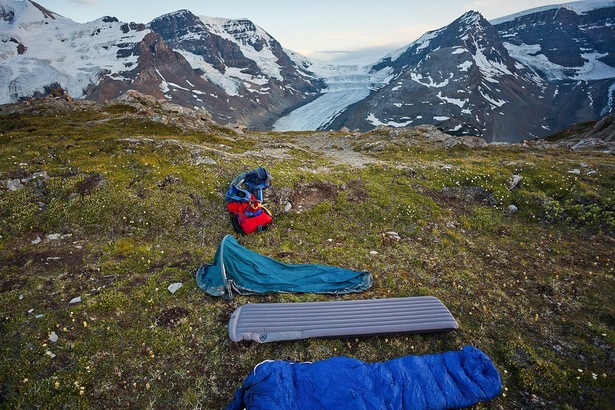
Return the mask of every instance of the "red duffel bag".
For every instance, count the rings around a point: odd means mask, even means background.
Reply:
[[[268,210],[252,195],[250,201],[251,202],[227,202],[227,208],[231,214],[231,221],[235,230],[240,233],[249,234],[258,231],[266,230],[268,225],[272,222],[272,218]]]

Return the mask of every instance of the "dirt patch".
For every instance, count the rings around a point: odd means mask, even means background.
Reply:
[[[108,286],[112,285],[115,277],[111,275],[104,275],[96,264],[87,263],[93,257],[79,239],[75,242],[73,237],[50,240],[45,237],[38,243],[27,243],[32,241],[31,236],[9,244],[5,252],[0,252],[0,294],[7,292],[16,292],[31,308],[35,308],[35,313],[48,312],[67,307],[70,300],[77,296],[90,295],[99,293]]]
[[[311,209],[313,207],[323,202],[333,202],[337,196],[338,192],[340,188],[333,184],[328,182],[314,182],[316,183],[305,184],[301,184],[294,189],[289,199],[292,208],[295,212],[299,212]]]
[[[441,191],[429,190],[420,190],[422,194],[429,197],[442,207],[450,210],[457,214],[463,214],[469,209],[477,204],[482,204],[492,206],[496,204],[496,200],[489,191],[481,187],[471,186],[466,187],[444,187]]]
[[[64,272],[64,275],[74,278],[82,274],[83,260],[83,249],[68,245],[66,246],[52,246],[30,249],[18,248],[9,250],[0,255],[0,266],[10,269],[10,268],[31,270],[33,272]],[[0,282],[0,292],[18,289],[28,283],[28,275],[22,275],[16,277],[6,274]]]
[[[292,188],[285,187],[281,188],[274,187],[267,191],[266,206],[275,216],[285,212],[300,212],[308,210],[323,202],[334,202],[337,196],[340,191],[347,191],[349,199],[354,202],[364,202],[369,198],[369,194],[364,182],[360,180],[353,180],[342,186],[338,186],[329,182],[300,183]]]
[[[80,268],[83,264],[83,250],[75,248],[74,249],[63,247],[62,248],[34,250],[30,251],[16,253],[5,259],[0,259],[1,263],[5,266],[34,266],[44,272],[60,270],[71,273],[80,273]]]
[[[189,317],[190,313],[188,309],[181,307],[171,307],[160,312],[155,321],[156,325],[168,328],[175,327],[182,323],[185,319]]]
[[[92,193],[104,185],[104,181],[103,176],[99,173],[93,173],[85,176],[82,182],[78,183],[77,190],[81,196],[88,195]]]
[[[382,161],[354,150],[353,145],[356,141],[356,137],[348,135],[341,136],[330,133],[312,133],[307,136],[297,136],[296,146],[302,146],[308,151],[327,158],[336,164],[345,164],[357,168],[363,168],[369,164],[382,163]]]
[[[349,200],[353,202],[365,202],[369,197],[369,193],[365,186],[364,181],[360,180],[352,180],[347,183],[345,187],[348,191]]]

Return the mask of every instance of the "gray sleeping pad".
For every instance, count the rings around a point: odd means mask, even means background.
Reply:
[[[231,340],[236,342],[244,340],[260,342],[259,343],[321,337],[347,337],[388,334],[448,331],[458,329],[458,324],[446,306],[437,297],[427,296],[414,297],[322,302],[286,303],[258,303],[242,305],[234,311],[229,322],[229,333]]]

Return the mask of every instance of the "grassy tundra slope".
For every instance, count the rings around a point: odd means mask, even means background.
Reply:
[[[0,110],[0,311],[0,408],[223,408],[251,369],[265,359],[312,361],[343,355],[371,362],[411,355],[438,353],[471,345],[489,354],[502,375],[504,390],[496,400],[475,407],[483,409],[534,408],[610,408],[615,400],[614,367],[614,305],[615,160],[612,154],[515,145],[471,148],[446,144],[446,138],[430,127],[399,131],[377,130],[367,133],[250,133],[216,126],[207,120],[149,101],[99,105],[48,100]],[[326,264],[373,272],[375,285],[364,293],[341,297],[291,294],[238,297],[230,301],[209,297],[196,286],[193,273],[202,262],[210,262],[222,236],[233,232],[225,209],[224,192],[235,174],[262,165],[272,173],[274,187],[267,194],[275,216],[271,230],[237,239],[246,247],[285,262]],[[252,302],[285,302],[414,296],[439,296],[457,319],[461,328],[451,333],[342,339],[318,339],[266,344],[230,342],[225,328],[231,312],[241,304]],[[174,294],[166,288],[177,281],[184,285]]]

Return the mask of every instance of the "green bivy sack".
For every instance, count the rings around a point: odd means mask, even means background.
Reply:
[[[212,264],[201,264],[196,273],[196,280],[199,287],[212,296],[220,296],[231,300],[235,294],[247,295],[265,293],[288,293],[292,292],[338,294],[360,292],[370,288],[373,282],[371,273],[363,271],[356,271],[339,267],[314,264],[286,264],[250,250],[240,245],[232,235],[226,235],[219,245]]]

